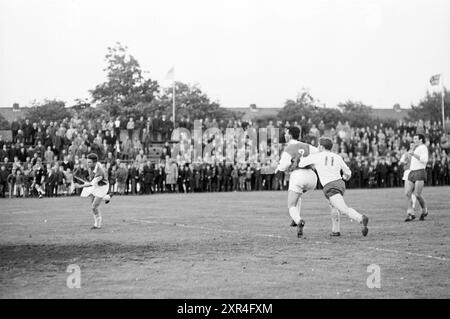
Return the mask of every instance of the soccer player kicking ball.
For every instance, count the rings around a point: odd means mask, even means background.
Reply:
[[[74,188],[83,188],[81,195],[81,197],[92,197],[92,210],[94,218],[94,225],[91,229],[101,229],[102,218],[98,208],[103,200],[107,203],[111,200],[110,196],[107,194],[109,189],[109,184],[107,174],[101,163],[98,162],[98,155],[92,153],[87,156],[87,163],[89,171],[89,178],[92,182],[82,181],[85,183],[81,184],[76,183]],[[75,177],[77,180],[82,180],[76,177]]]
[[[339,213],[346,214],[350,219],[358,221],[362,226],[362,235],[367,237],[368,231],[368,217],[359,213],[354,209],[347,206],[344,200],[343,195],[345,191],[345,183],[343,179],[347,180],[351,178],[351,172],[341,156],[331,152],[333,142],[328,138],[321,138],[319,141],[319,153],[309,155],[300,160],[299,167],[305,167],[310,165],[314,166],[319,177],[319,180],[323,186],[323,191],[331,206],[332,228],[332,236],[340,236],[340,226]],[[343,173],[343,178],[341,176],[341,170]]]

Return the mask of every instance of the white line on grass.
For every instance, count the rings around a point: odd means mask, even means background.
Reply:
[[[141,219],[130,219],[133,221],[149,224],[162,225],[171,226],[175,226],[183,228],[196,229],[215,232],[229,233],[238,234],[243,234],[243,231],[237,231],[222,229],[214,229],[206,227],[200,226],[193,226],[177,223],[157,222]],[[412,256],[421,257],[443,261],[449,261],[450,259],[444,257],[440,257],[411,252],[394,250],[368,246],[367,248],[373,250],[391,253],[398,254],[404,254]],[[258,234],[248,233],[246,234],[258,237],[263,237],[283,239],[291,241],[293,239],[290,237],[286,237],[277,235],[269,234]],[[332,243],[328,242],[318,241],[313,241],[313,243],[318,244],[323,244],[328,245]]]

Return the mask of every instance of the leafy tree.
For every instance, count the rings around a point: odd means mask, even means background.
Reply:
[[[409,118],[414,121],[421,120],[427,121],[428,120],[433,121],[437,121],[442,122],[442,101],[440,92],[435,92],[431,94],[427,92],[425,97],[420,101],[418,105],[412,105],[411,110],[408,114]],[[444,100],[445,112],[446,116],[450,115],[450,92],[446,89],[444,89]]]
[[[152,102],[148,103],[139,103],[136,105],[131,107],[125,108],[121,110],[120,114],[127,118],[133,117],[135,119],[139,119],[142,115],[145,119],[146,118],[153,115],[159,111],[160,109],[160,104],[159,100],[155,99]]]
[[[176,114],[177,120],[187,115],[192,119],[197,119],[209,117],[219,119],[230,119],[239,117],[238,113],[220,107],[219,102],[212,102],[208,96],[196,85],[190,85],[180,82],[176,82],[175,85],[176,95],[175,99],[176,107]],[[158,100],[158,105],[154,107],[154,109],[168,116],[172,116],[173,102],[173,92],[172,88],[167,88],[163,90],[161,95]]]
[[[330,128],[331,126],[335,126],[338,122],[339,121],[343,122],[345,119],[342,113],[339,109],[335,108],[319,108],[313,113],[311,117],[312,123],[316,124],[317,127],[321,120],[322,121],[323,121],[326,127],[326,128]]]
[[[72,114],[70,110],[65,107],[65,102],[58,100],[47,100],[47,99],[42,102],[34,102],[31,108],[27,112],[25,118],[27,118],[32,122],[37,122],[41,120],[52,121],[60,121],[65,118],[69,118]]]
[[[81,120],[96,120],[98,119],[103,120],[108,120],[110,117],[108,112],[104,109],[100,107],[88,107],[78,111],[78,114]]]
[[[299,93],[296,99],[292,100],[288,99],[285,104],[282,110],[278,113],[278,117],[283,121],[299,121],[303,115],[309,119],[315,111],[319,108],[318,102],[312,97],[308,91],[303,89],[301,93]]]
[[[93,102],[99,103],[100,107],[104,108],[114,116],[121,114],[121,111],[127,108],[135,107],[141,103],[149,103],[153,101],[160,87],[157,82],[143,76],[143,73],[137,60],[127,52],[128,48],[118,43],[113,47],[108,47],[108,52],[105,57],[107,64],[105,71],[107,71],[107,81],[96,86],[96,88],[90,91],[92,96]]]
[[[309,118],[317,125],[323,119],[325,126],[335,125],[339,121],[343,120],[342,112],[338,109],[334,108],[324,108],[319,101],[313,98],[308,91],[304,90],[297,96],[296,100],[287,100],[284,107],[278,114],[279,118],[284,121],[300,121],[303,115],[304,116],[309,119]]]
[[[373,124],[372,107],[366,105],[361,102],[355,102],[349,100],[343,103],[339,103],[338,106],[341,109],[343,118],[344,121],[348,121],[351,126],[356,127],[362,127]]]
[[[77,98],[76,100],[75,98],[75,104],[71,106],[72,110],[79,112],[89,108],[91,108],[91,103],[87,100],[89,99],[81,99]]]

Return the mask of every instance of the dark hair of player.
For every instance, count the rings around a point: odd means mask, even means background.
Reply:
[[[91,153],[87,155],[87,159],[89,159],[95,162],[99,161],[98,160],[98,158],[97,154],[93,153]]]
[[[419,140],[422,140],[423,143],[425,143],[425,136],[422,134],[418,133],[414,135],[418,136]]]
[[[326,137],[321,137],[319,141],[319,144],[323,146],[326,150],[330,150],[332,149],[333,143],[331,139]]]
[[[300,128],[296,126],[292,126],[288,128],[288,132],[292,137],[295,140],[299,140],[301,131],[300,132]]]

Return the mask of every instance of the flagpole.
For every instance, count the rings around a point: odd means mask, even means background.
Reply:
[[[442,74],[440,79],[441,81],[441,97],[442,115],[442,121],[444,135],[446,133],[445,128],[445,122],[444,99],[444,87]]]
[[[175,130],[175,79],[173,79],[173,124]]]

